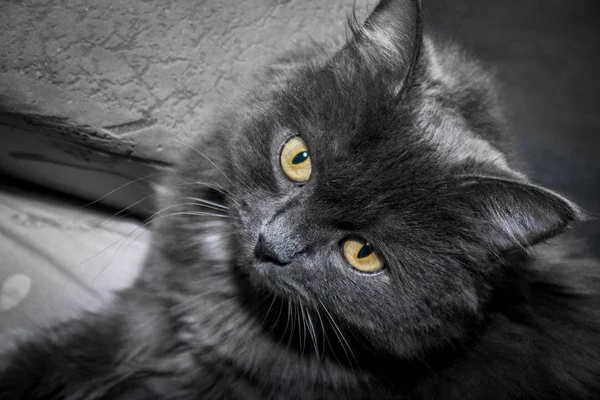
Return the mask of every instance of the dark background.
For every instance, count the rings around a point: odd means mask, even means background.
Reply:
[[[510,0],[506,1],[488,0],[426,1],[422,2],[425,10],[425,24],[440,36],[452,38],[494,70],[500,83],[501,94],[512,131],[515,136],[519,154],[525,162],[528,174],[534,181],[568,196],[594,216],[600,216],[600,60],[599,29],[600,6],[598,0]],[[589,237],[596,255],[600,255],[600,224],[597,220],[575,225],[575,230]]]

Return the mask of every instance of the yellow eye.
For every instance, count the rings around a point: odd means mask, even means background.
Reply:
[[[347,261],[356,269],[362,272],[375,272],[382,269],[385,265],[385,261],[382,256],[378,253],[370,243],[358,238],[348,238],[343,243],[343,254]]]
[[[282,168],[287,177],[296,183],[303,183],[309,180],[312,171],[311,160],[307,145],[301,137],[297,136],[286,142],[281,152],[280,160]]]

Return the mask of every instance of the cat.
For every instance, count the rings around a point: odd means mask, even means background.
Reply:
[[[585,213],[567,198],[530,182],[519,170],[491,77],[455,45],[440,46],[424,32],[420,1],[382,0],[362,24],[350,17],[350,36],[342,48],[333,50],[320,47],[288,54],[273,64],[217,119],[208,136],[193,146],[164,184],[153,230],[153,244],[140,278],[105,309],[16,340],[0,359],[0,398],[8,399],[600,399],[600,279],[598,262],[588,259],[583,245],[563,234],[574,221],[587,219]]]

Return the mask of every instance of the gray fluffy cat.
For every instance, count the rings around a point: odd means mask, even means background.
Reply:
[[[156,222],[153,246],[140,279],[111,306],[21,341],[0,359],[0,399],[600,399],[600,275],[598,266],[564,239],[547,240],[564,231],[584,214],[566,198],[533,184],[516,168],[491,82],[486,74],[456,48],[441,48],[423,33],[420,1],[382,0],[363,25],[351,21],[351,37],[341,50],[316,49],[287,55],[268,69],[240,102],[218,120],[208,138],[194,147],[169,178],[160,205],[173,214]]]

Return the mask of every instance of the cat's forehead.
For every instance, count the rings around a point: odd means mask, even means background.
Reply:
[[[304,137],[314,146],[327,151],[331,157],[344,157],[372,151],[406,151],[400,149],[402,142],[414,142],[415,126],[411,107],[404,107],[393,98],[391,90],[385,83],[366,74],[351,69],[331,66],[326,68],[309,68],[298,74],[276,98],[275,106],[279,111],[280,120],[277,122]]]
[[[280,110],[281,121],[309,141],[315,151],[325,152],[329,158],[341,160],[358,157],[362,158],[362,167],[388,158],[397,159],[397,163],[415,157],[427,162],[446,167],[454,167],[465,163],[492,164],[503,170],[509,170],[505,155],[485,137],[473,130],[466,116],[456,111],[461,97],[447,88],[424,76],[420,86],[401,97],[390,85],[390,81],[352,64],[331,63],[325,66],[308,67],[298,72],[278,95],[276,107]],[[448,99],[453,99],[457,104],[449,104]]]
[[[266,173],[266,165],[255,156],[261,154],[260,160],[271,160],[276,164],[283,144],[293,136],[300,136],[306,141],[314,163],[315,177],[321,185],[345,181],[367,192],[387,193],[398,185],[390,185],[401,179],[405,182],[411,181],[405,175],[416,176],[425,169],[431,170],[433,166],[423,167],[428,162],[435,162],[435,157],[429,156],[433,148],[422,140],[422,134],[411,103],[398,103],[385,83],[367,74],[362,74],[351,69],[335,66],[326,68],[307,68],[298,72],[276,91],[268,95],[269,101],[257,107],[261,114],[244,132],[244,146],[234,146],[234,152],[238,155],[233,160],[246,168],[256,166],[256,172]],[[361,190],[353,190],[352,194],[365,197]]]

